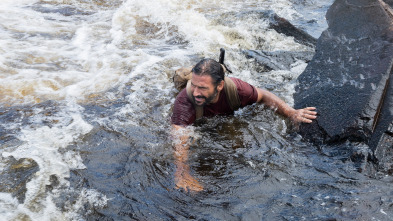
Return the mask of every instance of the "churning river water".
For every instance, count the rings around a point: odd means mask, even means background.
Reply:
[[[350,143],[334,146],[316,146],[303,142],[289,122],[262,106],[247,107],[228,117],[216,117],[192,128],[196,142],[190,147],[189,160],[192,175],[203,185],[204,190],[196,193],[176,189],[174,183],[175,170],[169,120],[177,91],[173,88],[172,75],[177,68],[193,65],[203,57],[218,59],[219,49],[226,48],[226,62],[232,69],[234,75],[256,86],[266,88],[291,104],[297,77],[308,64],[300,60],[293,63],[290,69],[260,72],[254,60],[246,57],[242,50],[313,52],[313,48],[296,43],[294,39],[268,28],[268,21],[261,14],[270,10],[317,38],[326,27],[325,14],[333,0],[226,0],[222,1],[200,0],[112,0],[1,0],[0,7],[0,220],[265,220],[393,220],[393,202],[392,175],[386,172],[366,173],[363,166],[353,160],[353,151],[363,152],[367,147],[358,143]]]

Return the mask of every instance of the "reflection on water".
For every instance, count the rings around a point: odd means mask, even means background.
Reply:
[[[363,144],[355,143],[316,147],[302,141],[290,124],[270,110],[260,106],[247,107],[228,117],[221,116],[206,120],[192,129],[195,142],[191,145],[189,159],[192,174],[205,187],[201,193],[191,193],[176,189],[174,182],[175,169],[169,119],[176,93],[171,81],[173,71],[182,66],[190,66],[204,56],[218,59],[218,48],[225,47],[227,52],[226,60],[234,72],[234,76],[260,87],[266,87],[291,104],[295,80],[307,64],[300,60],[291,65],[290,69],[259,73],[260,67],[243,54],[241,50],[292,51],[307,51],[311,54],[313,49],[295,42],[293,38],[278,33],[268,28],[267,21],[261,15],[266,10],[271,10],[317,37],[325,27],[324,14],[332,1],[292,1],[288,0],[244,1],[190,1],[186,2],[157,0],[146,2],[136,0],[118,1],[31,1],[20,0],[0,2],[0,96],[0,216],[6,220],[271,220],[389,220],[393,214],[392,179],[391,174],[377,171],[364,157],[368,150]]]

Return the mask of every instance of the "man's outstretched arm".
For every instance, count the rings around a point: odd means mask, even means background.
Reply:
[[[175,174],[175,182],[176,188],[183,189],[187,191],[200,191],[204,189],[199,183],[194,177],[190,175],[190,169],[187,163],[188,158],[189,142],[189,132],[190,132],[187,128],[173,124],[172,125],[172,129],[171,133],[174,140],[174,156],[176,169]]]
[[[257,90],[258,92],[258,98],[257,102],[262,103],[273,109],[276,109],[279,114],[286,117],[290,119],[295,123],[311,123],[312,121],[313,120],[317,118],[317,114],[316,109],[315,107],[308,107],[301,109],[295,109],[291,107],[286,103],[278,97],[272,93],[266,90],[258,88]]]

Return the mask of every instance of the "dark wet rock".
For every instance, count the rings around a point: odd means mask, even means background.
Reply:
[[[273,29],[279,33],[285,34],[285,35],[294,37],[294,40],[299,43],[313,47],[316,45],[317,40],[313,37],[304,31],[298,28],[293,25],[287,20],[284,18],[278,16],[278,15],[274,13],[270,15],[270,21],[269,28]]]
[[[393,121],[389,126],[387,130],[383,131],[383,132],[380,138],[376,144],[375,143],[376,147],[374,153],[375,157],[379,160],[379,169],[387,172],[392,175],[393,173],[393,125]],[[378,136],[373,136],[376,137]]]
[[[294,96],[296,108],[311,106],[317,107],[319,115],[318,119],[309,125],[301,125],[300,132],[306,139],[316,142],[323,142],[332,143],[346,140],[366,142],[379,160],[383,162],[387,155],[391,155],[393,146],[391,124],[393,120],[393,80],[392,76],[393,54],[393,13],[391,7],[379,0],[336,0],[327,12],[328,29],[324,31],[318,41],[316,48],[316,54],[303,73],[298,77],[298,84]]]
[[[248,59],[254,59],[258,66],[258,71],[260,72],[276,70],[291,70],[291,65],[295,63],[296,61],[301,60],[306,62],[310,62],[315,52],[307,51],[303,52],[281,51],[268,52],[266,51],[246,50],[242,52],[244,53]]]
[[[268,20],[269,23],[268,28],[273,29],[279,33],[289,36],[294,38],[295,42],[305,45],[310,47],[310,51],[299,52],[289,51],[273,51],[273,52],[253,50],[244,50],[243,52],[247,58],[251,59],[255,59],[258,67],[258,71],[260,72],[276,70],[289,70],[292,64],[299,60],[302,60],[308,63],[312,58],[314,54],[314,48],[316,44],[316,39],[304,31],[292,25],[289,21],[284,18],[280,17],[272,11],[254,11],[252,12],[246,12],[247,15],[251,14],[255,14],[260,19]]]
[[[393,0],[384,0],[384,2],[388,4],[389,5],[391,5],[389,6],[393,8]]]
[[[252,10],[250,11],[242,11],[238,13],[231,12],[222,14],[217,22],[223,25],[228,26],[235,25],[238,20],[245,20],[250,18],[263,21],[267,21],[268,25],[267,28],[272,29],[279,33],[283,34],[287,36],[293,37],[296,42],[313,48],[315,47],[317,40],[309,34],[301,29],[296,27],[287,20],[279,16],[271,10]]]
[[[21,204],[25,198],[26,188],[26,184],[32,179],[34,175],[39,169],[38,165],[33,159],[24,158],[17,160],[12,157],[8,159],[7,167],[0,172],[0,191],[3,192],[11,193],[13,197],[16,197]]]

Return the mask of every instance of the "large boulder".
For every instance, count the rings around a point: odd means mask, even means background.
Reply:
[[[319,116],[312,124],[300,126],[300,133],[307,139],[314,142],[334,143],[347,140],[367,143],[378,158],[382,163],[393,147],[393,79],[390,75],[393,75],[393,11],[391,7],[392,1],[372,0],[336,0],[329,9],[326,15],[328,27],[321,35],[317,42],[315,55],[303,73],[299,76],[294,97],[296,108],[311,106],[317,107]]]

